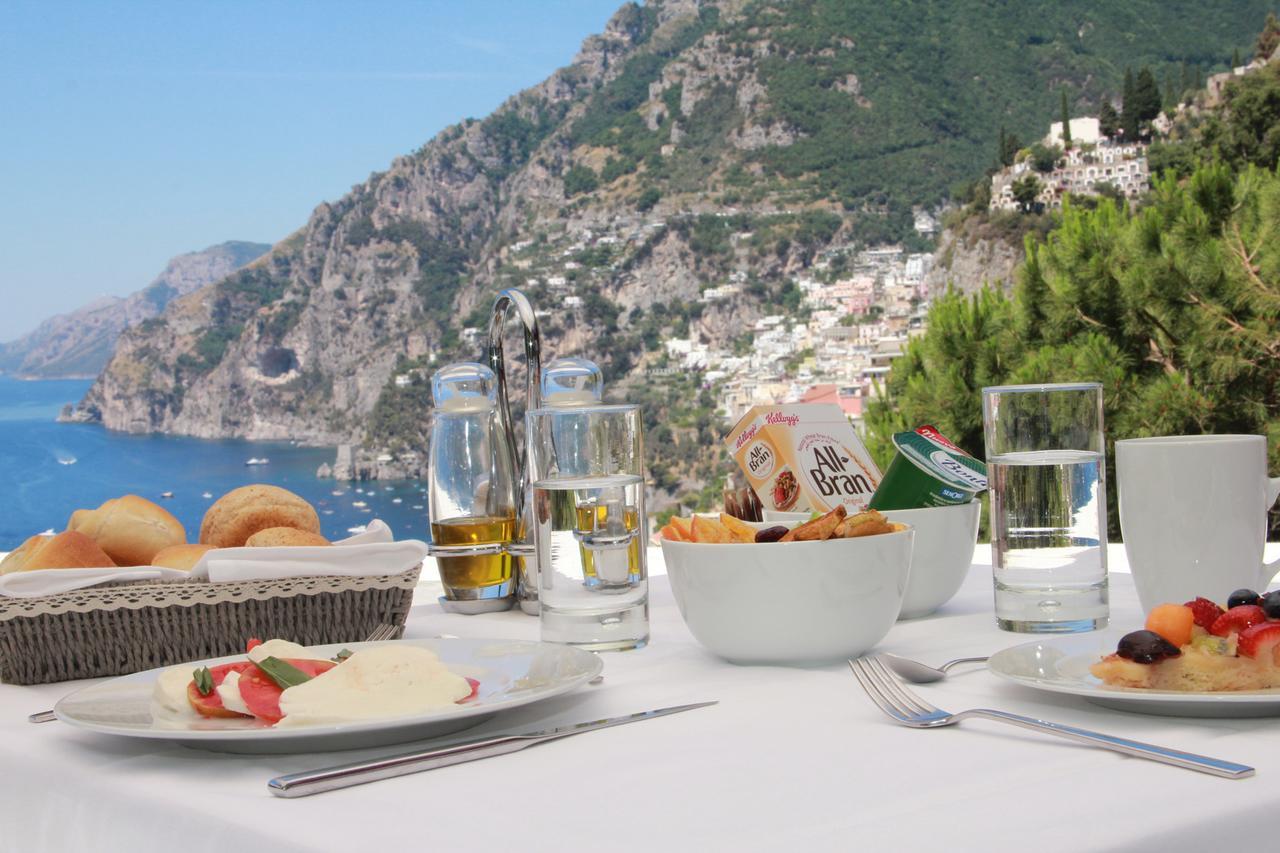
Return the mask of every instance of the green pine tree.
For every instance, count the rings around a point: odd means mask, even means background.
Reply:
[[[867,416],[869,448],[883,467],[895,453],[889,437],[894,433],[931,422],[960,447],[980,457],[983,452],[982,409],[971,404],[980,398],[981,387],[1001,383],[1018,351],[1014,328],[1013,303],[998,291],[985,288],[975,294],[969,295],[950,290],[930,307],[928,335],[911,339],[902,357],[896,360],[880,399],[870,407]]]
[[[1134,116],[1137,122],[1137,129],[1140,134],[1146,135],[1148,129],[1147,125],[1158,116],[1161,110],[1161,97],[1154,75],[1149,67],[1144,66],[1139,72],[1134,83],[1133,96],[1135,101],[1134,110]]]
[[[1173,77],[1173,73],[1171,68],[1166,67],[1164,77],[1162,104],[1163,110],[1171,115],[1178,105],[1179,97]]]
[[[1280,45],[1280,20],[1273,11],[1267,15],[1263,28],[1258,37],[1255,47],[1254,58],[1264,62],[1268,61]]]
[[[1002,125],[1001,131],[1000,146],[1000,156],[999,158],[1001,165],[1006,167],[1012,165],[1016,157],[1022,146],[1019,138],[1014,134],[1010,132],[1006,133]]]
[[[1067,96],[1065,88],[1061,92],[1061,109],[1060,109],[1062,128],[1062,139],[1064,151],[1072,149],[1072,140],[1070,126],[1070,121]]]
[[[1121,120],[1120,116],[1109,101],[1104,101],[1099,111],[1099,130],[1102,136],[1110,139],[1115,138],[1121,127]]]
[[[1011,187],[1014,198],[1019,204],[1023,213],[1029,213],[1035,208],[1037,199],[1042,188],[1041,181],[1033,174],[1027,174],[1012,183]]]
[[[1271,435],[1271,470],[1280,470],[1280,209],[1280,174],[1249,165],[1236,174],[1228,163],[1203,164],[1186,182],[1170,176],[1156,181],[1149,206],[1132,215],[1104,199],[1092,210],[1065,203],[1061,223],[1044,242],[1031,240],[1012,300],[988,290],[970,297],[948,294],[931,309],[927,334],[910,342],[905,356],[894,363],[882,398],[872,402],[866,418],[874,447],[884,449],[891,431],[932,421],[972,452],[981,452],[981,386],[1000,383],[1094,380],[1103,382],[1108,439],[1185,433],[1242,432]],[[1113,504],[1110,514],[1113,533],[1118,525]]]
[[[1122,91],[1122,104],[1120,113],[1121,123],[1121,129],[1126,140],[1137,139],[1139,122],[1136,112],[1135,89],[1135,82],[1133,73],[1131,68],[1126,67]]]

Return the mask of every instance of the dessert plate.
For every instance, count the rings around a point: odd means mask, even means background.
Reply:
[[[198,748],[237,753],[294,753],[364,748],[444,736],[479,724],[497,714],[570,692],[600,674],[604,664],[597,655],[573,647],[536,642],[472,639],[424,639],[389,641],[429,648],[455,673],[480,681],[476,697],[463,704],[412,715],[385,719],[276,729],[254,720],[201,718],[187,722],[154,719],[151,710],[152,690],[162,668],[133,674],[81,688],[60,700],[53,709],[58,719],[70,725],[110,735],[161,740]],[[352,643],[309,647],[328,657],[345,648],[353,650],[387,643]],[[245,659],[243,654],[188,664],[192,669]]]
[[[1240,692],[1196,693],[1151,690],[1108,686],[1089,673],[1089,667],[1102,656],[1114,652],[1121,633],[1111,632],[1054,637],[1022,644],[998,652],[989,659],[988,668],[994,674],[1011,682],[1040,690],[1079,696],[1102,706],[1130,712],[1171,716],[1200,717],[1263,717],[1280,715],[1280,690]]]

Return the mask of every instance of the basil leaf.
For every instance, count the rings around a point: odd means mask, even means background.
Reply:
[[[208,667],[203,667],[193,672],[193,679],[198,692],[203,696],[209,696],[214,690],[215,685],[210,671]]]
[[[346,648],[342,648],[333,659],[336,663],[341,663],[352,656],[353,652]]]
[[[256,663],[258,668],[283,690],[306,682],[311,680],[311,676],[286,661],[277,658],[273,656],[269,656]]]

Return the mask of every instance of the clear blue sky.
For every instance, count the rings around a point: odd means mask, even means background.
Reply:
[[[623,0],[423,0],[419,2],[77,2],[5,0],[0,5],[0,297],[0,341],[13,339],[47,317],[105,294],[123,295],[149,283],[171,256],[231,239],[275,242],[303,224],[317,203],[334,199],[462,117],[482,117],[511,95],[571,61],[583,38],[599,31]]]

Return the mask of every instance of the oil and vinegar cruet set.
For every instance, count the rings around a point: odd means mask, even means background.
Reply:
[[[558,358],[542,368],[540,335],[533,305],[519,290],[503,290],[494,303],[487,346],[487,363],[463,362],[443,366],[432,378],[434,413],[429,456],[429,509],[432,545],[444,591],[440,602],[445,611],[470,614],[507,610],[517,603],[524,612],[541,615],[543,639],[602,651],[642,647],[648,641],[648,603],[644,540],[646,533],[642,428],[638,406],[603,403],[603,376],[597,364],[581,358]],[[512,311],[522,324],[527,368],[524,449],[518,450],[508,394],[502,339],[505,324]]]

